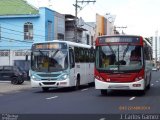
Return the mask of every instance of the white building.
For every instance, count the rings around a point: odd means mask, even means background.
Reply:
[[[82,39],[82,43],[84,43],[90,45],[95,45],[95,43],[96,35],[95,37],[96,23],[95,22],[86,22],[85,24],[84,22],[84,27],[86,30],[87,31],[83,31]]]
[[[152,47],[153,53],[153,57],[155,60],[157,55],[157,61],[160,61],[160,36],[153,36],[152,39]]]

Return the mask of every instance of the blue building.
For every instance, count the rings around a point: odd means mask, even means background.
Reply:
[[[64,39],[65,37],[65,16],[57,12],[47,8],[43,7],[38,9],[29,4],[24,0],[0,0],[0,6],[1,4],[0,11],[0,65],[13,65],[23,63],[24,60],[25,62],[26,56],[27,54],[29,60],[30,58],[28,51],[31,49],[31,45],[35,42],[52,41],[50,40],[59,39]],[[23,66],[22,64],[19,66]]]
[[[32,44],[35,42],[45,41],[49,40],[58,39],[64,39],[65,29],[65,17],[62,15],[54,11],[47,8],[41,8],[37,9],[27,3],[26,1],[22,0],[1,0],[0,3],[1,7],[0,8],[0,49],[4,50],[5,49],[15,50],[26,49],[30,49]]]

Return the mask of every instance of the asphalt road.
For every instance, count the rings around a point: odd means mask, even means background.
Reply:
[[[156,114],[160,113],[160,72],[153,72],[152,76],[151,89],[147,91],[145,95],[138,93],[138,91],[109,91],[109,92],[108,96],[101,96],[100,92],[99,90],[95,90],[94,87],[89,87],[86,85],[82,86],[80,90],[75,91],[72,89],[65,88],[61,89],[53,89],[48,92],[44,92],[39,88],[33,88],[22,90],[18,92],[14,92],[6,94],[1,94],[0,97],[0,113],[24,114],[129,114],[133,113],[132,114],[136,113],[137,114],[141,113],[148,114]]]

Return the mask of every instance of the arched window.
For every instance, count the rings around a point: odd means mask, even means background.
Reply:
[[[33,24],[29,22],[28,22],[24,24],[24,40],[33,40]]]

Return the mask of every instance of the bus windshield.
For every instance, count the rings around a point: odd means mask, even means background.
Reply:
[[[142,48],[141,46],[129,45],[131,44],[125,45],[121,45],[117,44],[119,45],[115,45],[99,46],[96,48],[99,50],[96,50],[96,67],[101,70],[105,70],[115,72],[120,72],[129,71],[138,70],[142,68],[143,64],[143,59]]]
[[[51,50],[37,50],[33,51],[32,56],[31,62],[31,66],[32,70],[39,72],[56,72],[64,70],[68,68],[68,51],[63,49],[53,49]]]

